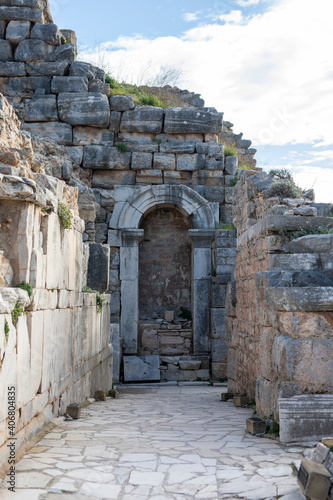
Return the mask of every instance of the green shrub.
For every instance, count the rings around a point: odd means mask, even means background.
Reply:
[[[34,287],[28,283],[27,284],[24,280],[19,286],[18,284],[18,288],[22,289],[26,291],[28,291],[27,292],[30,298],[32,296]]]
[[[219,223],[216,228],[216,229],[223,230],[235,230],[236,228],[233,224],[223,223]]]
[[[294,182],[287,180],[278,180],[273,183],[267,191],[267,195],[268,197],[297,198],[302,198],[304,195],[304,191],[300,188],[294,184]]]
[[[16,324],[17,321],[20,315],[21,316],[23,314],[24,310],[20,305],[19,302],[16,302],[16,303],[12,312],[11,311],[12,320],[13,324]]]
[[[127,151],[127,145],[123,143],[119,143],[117,146],[117,150],[122,153],[126,153]]]
[[[72,217],[73,217],[70,209],[63,203],[59,201],[58,204],[58,215],[62,225],[65,229],[70,229],[72,226]]]
[[[232,156],[237,156],[238,152],[236,146],[234,145],[230,146],[225,146],[224,151],[224,153],[225,157]]]
[[[8,341],[10,328],[7,320],[5,318],[4,331],[6,341]]]
[[[281,180],[287,180],[293,182],[293,178],[292,175],[288,169],[272,169],[269,171],[269,175],[278,177]]]
[[[100,313],[102,312],[102,309],[105,302],[105,300],[98,291],[92,289],[88,287],[83,287],[82,292],[85,293],[92,293],[96,294],[96,298],[97,312]]]
[[[156,96],[152,95],[142,95],[144,96],[140,97],[140,102],[142,105],[146,105],[158,107],[163,107],[163,105],[162,103]]]
[[[233,187],[236,185],[239,179],[238,180],[238,175],[236,174],[232,180],[231,185]]]
[[[330,229],[324,226],[320,226],[307,230],[303,230],[297,231],[292,233],[290,237],[291,240],[305,236],[310,235],[330,234],[333,234],[333,229]]]

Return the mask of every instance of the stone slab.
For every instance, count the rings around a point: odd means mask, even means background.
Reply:
[[[164,132],[173,134],[184,133],[203,133],[220,133],[222,129],[222,115],[221,113],[205,111],[201,109],[185,108],[170,108],[166,110],[164,128]]]
[[[109,280],[109,271],[110,253],[110,249],[108,245],[104,245],[96,243],[90,243],[89,246],[88,272],[87,277],[87,286],[102,293],[106,292],[108,290]]]
[[[143,356],[139,357],[135,356],[123,356],[124,370],[124,382],[141,382],[158,381],[160,380],[159,357],[158,355],[152,355],[148,356]]]
[[[102,128],[108,128],[110,117],[110,112],[108,100],[106,96],[97,92],[92,93],[76,92],[68,92],[58,94],[58,110],[60,119],[72,125],[81,125]]]

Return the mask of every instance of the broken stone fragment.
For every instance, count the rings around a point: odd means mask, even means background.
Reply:
[[[252,418],[247,418],[246,423],[247,431],[253,435],[262,434],[266,432],[266,423],[264,420],[254,417]]]
[[[0,251],[0,288],[5,287],[10,287],[11,284],[13,279],[14,274],[10,262],[5,256],[3,251]]]
[[[96,392],[95,390],[94,396],[95,400],[106,401],[106,393],[105,391],[97,390]]]

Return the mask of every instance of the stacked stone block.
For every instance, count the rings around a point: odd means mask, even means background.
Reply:
[[[279,398],[288,398],[302,394],[331,393],[333,389],[332,356],[333,287],[332,260],[332,235],[310,235],[290,240],[290,235],[296,231],[316,228],[322,226],[333,228],[333,218],[317,216],[316,205],[309,199],[293,199],[267,198],[266,192],[273,179],[265,174],[243,173],[235,189],[235,221],[238,231],[236,265],[234,283],[228,285],[227,302],[227,338],[229,346],[228,363],[229,389],[236,393],[247,393],[250,398],[255,398],[259,415],[271,416],[279,421]]]

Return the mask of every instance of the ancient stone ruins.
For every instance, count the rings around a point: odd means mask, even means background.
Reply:
[[[228,380],[229,392],[256,400],[258,415],[281,423],[281,440],[315,439],[333,431],[333,234],[313,234],[333,227],[332,207],[314,203],[312,191],[298,198],[272,194],[278,178],[256,170],[252,143],[241,138],[214,108],[206,108],[196,96],[177,109],[134,105],[132,97],[112,95],[103,70],[76,60],[76,35],[53,24],[47,0],[0,0],[0,333],[0,464],[7,458],[6,441],[8,437],[7,385],[16,387],[16,436],[21,446],[55,416],[63,415],[68,404],[81,402],[98,390],[108,391],[115,382]],[[238,155],[230,157],[230,144],[234,144]]]

